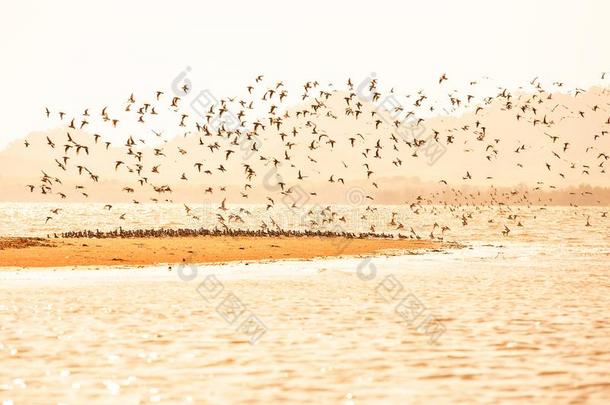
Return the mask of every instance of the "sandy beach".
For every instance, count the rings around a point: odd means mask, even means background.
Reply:
[[[444,246],[439,242],[427,240],[395,239],[354,239],[339,237],[265,237],[225,236],[201,236],[197,237],[138,238],[89,239],[85,238],[63,239],[31,238],[0,238],[0,267],[46,267],[119,265],[123,266],[169,264],[186,262],[193,263],[222,263],[236,261],[252,261],[286,259],[309,259],[318,257],[351,256],[396,251],[412,251],[426,249],[439,249]]]

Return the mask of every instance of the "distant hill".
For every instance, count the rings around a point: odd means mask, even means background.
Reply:
[[[267,197],[292,198],[299,192],[305,192],[312,201],[345,203],[347,193],[354,188],[377,203],[402,203],[420,190],[437,194],[439,199],[451,189],[486,191],[490,186],[527,190],[533,195],[562,204],[608,202],[608,190],[596,189],[594,194],[581,194],[593,187],[610,186],[610,178],[606,170],[610,153],[610,89],[594,87],[577,95],[538,93],[502,94],[445,115],[416,119],[414,114],[397,127],[393,121],[402,119],[414,106],[405,104],[398,119],[395,110],[387,111],[374,102],[361,100],[347,92],[331,92],[277,114],[282,119],[279,127],[262,118],[254,135],[251,122],[248,130],[237,133],[192,131],[149,147],[150,131],[146,129],[143,144],[138,134],[125,133],[125,140],[132,136],[134,145],[105,145],[105,136],[95,139],[93,133],[63,126],[46,132],[34,132],[0,152],[0,201],[145,201],[170,199],[177,202],[200,202],[221,201],[225,196],[232,202],[263,202]],[[41,194],[43,183],[52,188]],[[46,182],[41,182],[43,172],[49,176]],[[26,186],[34,185],[34,193]]]

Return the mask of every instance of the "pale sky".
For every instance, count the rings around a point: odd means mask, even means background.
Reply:
[[[610,1],[427,1],[423,2],[363,1],[338,2],[310,0],[306,2],[267,1],[263,2],[241,1],[210,2],[192,1],[155,2],[151,1],[19,1],[5,2],[0,18],[1,88],[0,149],[33,131],[52,127],[42,116],[46,105],[76,112],[87,106],[121,103],[130,92],[151,92],[158,88],[168,88],[173,78],[189,65],[194,87],[209,88],[219,96],[231,95],[242,90],[259,72],[296,88],[309,79],[343,84],[348,76],[357,81],[373,72],[385,83],[407,93],[434,84],[441,73],[446,73],[455,84],[487,76],[507,87],[518,86],[538,75],[547,81],[563,81],[568,86],[586,87],[600,82],[601,71],[610,71],[609,30]]]

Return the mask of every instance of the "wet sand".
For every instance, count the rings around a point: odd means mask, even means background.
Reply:
[[[412,251],[426,249],[438,249],[450,245],[428,240],[394,239],[352,239],[340,237],[288,237],[201,236],[197,237],[137,238],[91,239],[0,238],[0,267],[53,267],[76,266],[141,265],[169,264],[186,262],[193,263],[220,263],[236,261],[250,261],[288,259],[307,259],[319,257],[350,256],[388,252],[395,250],[402,251]]]

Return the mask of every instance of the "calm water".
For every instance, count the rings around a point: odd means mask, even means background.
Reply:
[[[390,231],[391,212],[397,212],[396,220],[426,238],[434,222],[451,227],[444,239],[465,242],[463,249],[417,255],[210,266],[198,266],[192,280],[184,281],[193,269],[169,268],[21,270],[0,270],[0,401],[19,403],[243,403],[300,402],[350,404],[373,403],[608,403],[610,399],[610,219],[602,217],[601,208],[525,208],[508,210],[464,208],[451,212],[439,207],[423,207],[418,215],[406,208],[380,207],[376,213],[349,206],[334,208],[347,219],[340,229]],[[3,235],[44,235],[66,229],[130,227],[191,226],[212,225],[207,207],[191,207],[200,220],[186,216],[183,206],[116,206],[108,213],[99,206],[71,205],[45,225],[44,221],[52,205],[1,205],[0,228]],[[284,227],[297,227],[311,219],[286,209],[266,213],[264,207],[247,207],[253,216],[243,215],[244,227],[256,227],[270,215]],[[239,326],[251,314],[265,325],[256,336]],[[235,320],[225,304],[229,296],[238,298],[244,313]],[[214,298],[199,286],[204,280],[220,293]],[[512,230],[508,237],[500,234],[505,224]],[[462,214],[467,216],[468,226],[462,226]],[[116,218],[126,212],[125,222]],[[584,227],[588,216],[592,227]]]
[[[486,242],[497,241],[502,243],[537,242],[563,245],[608,247],[610,240],[610,213],[603,217],[604,212],[610,212],[610,207],[512,207],[504,208],[492,207],[460,207],[453,210],[439,206],[421,206],[411,209],[407,206],[376,206],[373,212],[362,205],[332,205],[334,221],[323,223],[331,211],[321,212],[328,206],[324,205],[307,206],[291,209],[277,201],[275,207],[269,210],[263,205],[227,205],[228,211],[220,211],[216,205],[188,204],[191,210],[189,215],[182,204],[114,204],[111,210],[104,209],[104,204],[42,204],[0,203],[0,236],[45,236],[64,231],[92,230],[111,231],[121,227],[125,229],[197,227],[220,227],[216,214],[221,214],[231,229],[259,229],[262,222],[272,228],[272,219],[283,229],[317,229],[341,231],[369,232],[372,224],[377,232],[384,232],[409,234],[411,226],[423,238],[428,238],[435,222],[441,226],[446,225],[451,229],[445,232],[445,239],[463,242]],[[508,239],[501,234],[505,225],[512,229]],[[230,219],[231,214],[239,215],[243,222]],[[400,222],[405,226],[404,230],[395,229]],[[56,208],[62,208],[57,215],[50,211]],[[587,218],[590,218],[591,227],[586,227]],[[436,229],[434,235],[440,237],[440,229]],[[390,222],[395,212],[394,225]],[[462,225],[464,216],[468,225]]]

